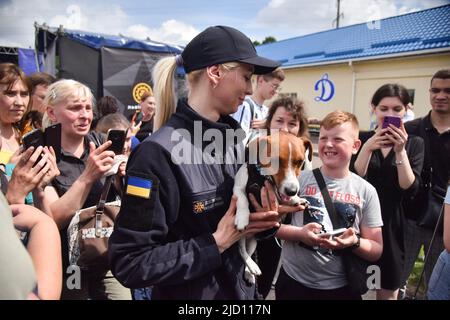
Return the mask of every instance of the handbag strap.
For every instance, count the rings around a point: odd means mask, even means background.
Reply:
[[[105,183],[103,187],[102,193],[96,209],[95,220],[95,237],[100,238],[102,235],[103,228],[102,227],[102,221],[101,219],[104,212],[108,193],[109,193],[110,187],[114,178],[114,175],[111,175],[106,178]]]
[[[333,226],[333,230],[338,224],[338,219],[334,204],[333,204],[328,190],[322,174],[319,168],[313,169],[313,173],[318,185],[323,197],[325,205],[330,217]]]
[[[103,213],[104,211],[105,205],[107,198],[112,182],[114,178],[114,175],[110,175],[105,179],[105,183],[103,187],[101,196],[99,201],[97,205],[97,208],[96,213]]]

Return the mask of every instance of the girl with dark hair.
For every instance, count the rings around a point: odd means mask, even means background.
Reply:
[[[352,160],[352,169],[359,175],[363,177],[375,187],[378,193],[380,201],[383,221],[383,239],[384,247],[382,256],[377,263],[381,271],[381,287],[377,291],[377,299],[397,299],[398,291],[400,286],[404,261],[405,244],[403,238],[403,230],[405,223],[405,218],[402,206],[402,201],[405,197],[413,195],[418,192],[420,181],[420,173],[422,169],[424,153],[424,146],[423,141],[420,137],[408,136],[401,120],[405,114],[407,106],[410,101],[406,88],[398,84],[385,84],[378,89],[373,96],[371,103],[372,108],[377,120],[377,125],[374,130],[367,132],[360,132],[360,138],[362,145],[357,155]],[[398,127],[385,121],[389,117],[395,117],[399,123]]]

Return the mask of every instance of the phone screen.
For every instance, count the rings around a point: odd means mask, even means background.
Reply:
[[[109,148],[109,150],[113,151],[116,155],[118,154],[122,154],[126,137],[126,130],[121,130],[111,129],[108,131],[108,135],[107,140],[111,140],[112,144]]]

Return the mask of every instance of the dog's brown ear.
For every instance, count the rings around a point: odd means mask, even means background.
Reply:
[[[309,150],[308,157],[309,161],[312,161],[313,153],[313,146],[312,142],[309,139],[302,137],[301,138],[304,144],[305,150]]]

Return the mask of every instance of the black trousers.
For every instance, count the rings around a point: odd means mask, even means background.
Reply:
[[[278,245],[274,237],[267,239],[258,241],[258,245],[256,250],[257,256],[257,262],[262,272],[261,276],[257,276],[257,285],[258,291],[262,296],[264,300],[269,292],[277,269],[281,253],[281,249]]]
[[[329,290],[322,290],[309,288],[287,275],[283,268],[281,268],[276,285],[276,300],[362,300],[361,296],[349,290],[348,286]]]

